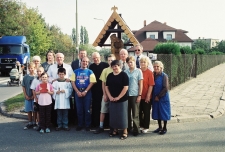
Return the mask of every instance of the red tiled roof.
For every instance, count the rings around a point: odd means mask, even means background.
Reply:
[[[146,51],[153,51],[155,47],[159,42],[153,39],[149,38],[146,39],[140,43],[143,47],[143,50]],[[128,49],[128,51],[134,51],[135,49],[135,47],[131,47],[133,48]]]
[[[156,21],[154,21],[140,29],[139,31],[150,31],[148,32],[153,31],[174,31],[178,30],[174,28],[169,26],[164,23],[164,24],[155,20]]]
[[[176,29],[165,24],[157,21],[154,21],[139,30],[132,30],[135,32],[133,32],[136,38],[140,43],[143,47],[143,50],[146,51],[152,51],[157,44],[157,43],[162,42],[166,42],[167,40],[163,38],[163,32],[166,31],[171,31],[175,32],[175,39],[171,40],[173,41],[180,42],[193,42],[193,40],[188,37],[185,33],[187,33],[187,31],[180,29]],[[158,32],[158,39],[154,40],[149,38],[146,39],[146,32]],[[134,48],[131,48],[127,51],[134,51]]]

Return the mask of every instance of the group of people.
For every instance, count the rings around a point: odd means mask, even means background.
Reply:
[[[109,126],[110,130],[109,137],[117,136],[122,129],[121,140],[127,139],[129,132],[136,136],[140,133],[146,133],[149,131],[150,119],[150,112],[152,107],[152,119],[158,120],[158,127],[154,132],[162,135],[167,132],[167,121],[171,118],[170,101],[168,91],[169,84],[168,77],[163,71],[163,64],[159,61],[155,61],[152,66],[151,60],[146,56],[142,54],[144,48],[139,44],[135,46],[135,56],[128,56],[127,49],[121,49],[119,53],[120,60],[116,60],[115,56],[111,53],[108,57],[108,63],[101,61],[100,55],[97,51],[92,54],[93,63],[90,63],[85,50],[79,51],[79,58],[71,63],[71,65],[64,63],[64,56],[61,52],[56,54],[56,64],[54,61],[54,52],[48,52],[46,56],[46,62],[37,67],[33,62],[28,67],[29,73],[24,77],[22,85],[25,98],[25,109],[28,114],[29,123],[24,129],[35,127],[42,133],[46,133],[50,132],[50,127],[51,121],[54,122],[54,118],[57,119],[56,128],[57,132],[62,129],[69,131],[68,122],[68,112],[71,108],[70,98],[74,95],[74,104],[73,109],[76,111],[74,117],[77,118],[77,131],[84,129],[89,132],[92,127],[98,127],[94,133],[98,134],[104,131],[104,126]],[[48,62],[50,56],[52,62]],[[53,117],[55,111],[57,115]],[[32,112],[34,117],[32,118]]]

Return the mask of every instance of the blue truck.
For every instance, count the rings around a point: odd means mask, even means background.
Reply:
[[[11,70],[11,69],[15,68],[16,61],[19,61],[21,65],[24,65],[26,69],[27,67],[27,65],[30,61],[30,52],[29,45],[26,44],[26,37],[24,36],[2,36],[4,37],[0,37],[0,70],[1,74],[5,73],[8,74]]]

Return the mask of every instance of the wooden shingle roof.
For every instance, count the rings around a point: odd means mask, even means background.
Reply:
[[[114,29],[117,24],[120,26],[121,26],[121,28],[120,32],[124,32],[128,37],[130,41],[133,45],[137,45],[139,43],[137,39],[135,37],[133,33],[127,25],[123,19],[116,11],[117,7],[113,7],[110,9],[114,11],[113,12],[108,20],[101,31],[98,36],[95,40],[93,44],[93,46],[103,46],[105,42],[110,35],[112,33],[117,31]],[[118,32],[118,29],[117,30]]]

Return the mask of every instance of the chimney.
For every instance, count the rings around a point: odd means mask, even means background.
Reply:
[[[166,22],[162,23],[166,25],[167,23]]]
[[[146,25],[146,20],[144,20],[144,28]]]

